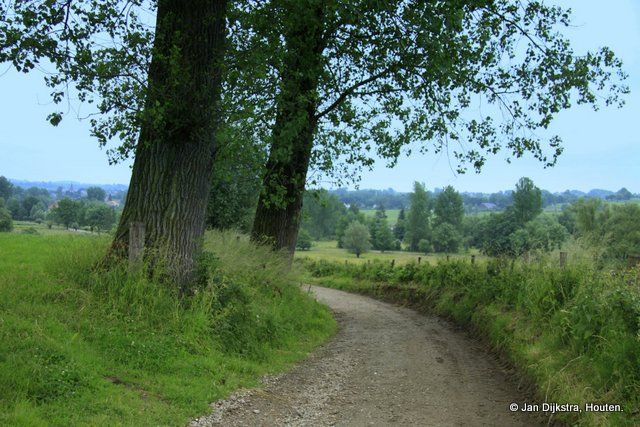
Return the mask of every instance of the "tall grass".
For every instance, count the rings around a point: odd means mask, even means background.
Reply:
[[[577,263],[561,268],[548,259],[534,264],[515,263],[497,260],[473,265],[464,261],[442,262],[436,265],[410,263],[393,268],[390,264],[381,262],[359,265],[306,260],[304,264],[311,281],[409,304],[430,312],[445,316],[474,330],[488,340],[497,350],[506,355],[517,368],[537,386],[538,398],[550,402],[584,404],[590,402],[621,404],[625,412],[593,413],[561,413],[554,415],[568,422],[589,425],[638,425],[640,404],[640,294],[638,270],[612,272],[596,270],[588,263]]]
[[[255,385],[260,375],[281,370],[303,357],[333,332],[335,325],[328,311],[299,290],[295,273],[284,273],[285,262],[276,254],[225,234],[213,233],[207,236],[208,251],[201,262],[203,282],[188,295],[150,278],[142,270],[136,273],[122,269],[98,272],[93,267],[106,250],[109,239],[67,235],[56,236],[0,235],[0,425],[183,425],[189,418],[208,412],[208,403],[240,387]]]

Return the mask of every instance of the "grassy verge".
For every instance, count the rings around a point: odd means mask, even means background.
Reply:
[[[203,263],[207,281],[191,296],[180,296],[172,289],[154,282],[144,276],[120,271],[96,273],[90,269],[104,252],[109,239],[74,235],[24,235],[12,233],[0,235],[0,425],[184,425],[190,418],[209,412],[208,404],[238,388],[256,385],[261,375],[281,371],[302,358],[334,332],[335,324],[328,311],[298,290],[295,274],[286,273],[285,262],[271,252],[225,234],[209,234],[206,245],[218,255],[211,256]]]
[[[410,305],[448,318],[475,331],[488,340],[496,350],[505,355],[537,388],[539,401],[579,404],[584,411],[580,413],[558,413],[553,417],[572,424],[591,425],[638,425],[640,421],[640,292],[638,288],[638,271],[624,273],[599,272],[582,265],[574,265],[563,269],[546,264],[530,265],[503,263],[497,261],[474,264],[460,261],[430,265],[406,264],[392,269],[389,263],[378,262],[358,265],[321,261],[304,260],[309,282],[370,295]],[[621,404],[623,412],[585,412],[584,403]]]

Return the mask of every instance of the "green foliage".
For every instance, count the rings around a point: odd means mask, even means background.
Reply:
[[[463,199],[459,193],[451,186],[446,186],[436,197],[434,205],[434,226],[447,223],[453,226],[457,230],[461,230],[464,213]]]
[[[542,212],[542,199],[541,190],[537,187],[536,187],[531,179],[524,177],[517,182],[516,189],[512,196],[513,198],[513,210],[515,215],[515,219],[522,225],[533,219]]]
[[[419,246],[419,242],[424,239],[429,240],[430,236],[430,207],[429,198],[424,185],[418,182],[414,182],[414,191],[410,197],[410,207],[407,215],[405,239],[407,241],[410,251],[416,251],[420,250]]]
[[[93,230],[99,231],[104,230],[109,230],[115,225],[115,213],[114,209],[107,205],[100,203],[93,203],[95,204],[88,205],[84,213],[84,223],[89,226]]]
[[[216,233],[207,235],[206,247],[218,256],[202,258],[201,265],[205,280],[189,294],[181,294],[175,289],[156,282],[142,271],[135,273],[119,269],[100,271],[94,268],[108,246],[108,239],[73,235],[51,236],[31,236],[16,234],[0,236],[0,247],[7,250],[0,259],[0,311],[2,315],[0,327],[0,425],[106,425],[120,424],[127,425],[184,425],[190,419],[210,411],[209,403],[226,396],[236,389],[255,386],[262,375],[279,372],[305,356],[334,331],[335,325],[327,309],[298,289],[295,273],[288,271],[288,261],[267,248],[256,247],[245,238],[238,240],[232,234]]]
[[[433,248],[435,252],[456,253],[460,247],[462,242],[462,237],[459,231],[454,225],[447,222],[442,222],[433,229]]]
[[[307,229],[300,229],[298,233],[298,235],[296,243],[296,249],[305,250],[309,250],[312,246],[312,238],[310,234],[305,230]]]
[[[406,222],[405,211],[403,207],[399,213],[397,221],[393,229],[393,233],[396,239],[400,242],[404,240],[406,231]]]
[[[87,199],[91,201],[97,201],[101,202],[105,201],[105,200],[107,196],[105,190],[100,187],[90,187],[86,189],[87,195]]]
[[[364,215],[356,205],[351,205],[347,210],[346,214],[339,219],[336,230],[336,237],[338,241],[338,248],[344,248],[344,238],[346,230],[350,224],[354,222],[358,222],[363,224],[367,221]]]
[[[11,214],[11,212],[3,206],[0,206],[0,232],[8,232],[12,230],[13,228],[13,222]]]
[[[430,240],[425,239],[421,239],[418,244],[418,250],[423,253],[427,254],[433,250],[433,246]]]
[[[330,194],[327,190],[321,189],[319,190],[309,190],[305,191],[303,200],[302,221],[302,227],[307,230],[315,240],[326,239],[332,239],[336,237],[336,231],[340,220],[346,214],[347,210],[344,205],[335,194]]]
[[[368,228],[363,224],[357,221],[354,221],[346,228],[343,243],[344,247],[358,257],[363,253],[368,251],[371,247],[370,236]]]
[[[380,205],[376,210],[374,217],[369,222],[369,230],[373,249],[379,250],[383,252],[386,250],[390,250],[394,249],[394,236],[388,224],[387,217],[384,207]]]
[[[58,202],[56,207],[52,209],[53,217],[57,223],[61,224],[68,228],[73,224],[77,223],[80,217],[81,211],[81,206],[80,202],[75,201],[68,198],[64,198]]]
[[[610,207],[611,211],[610,215],[603,224],[604,232],[604,241],[602,242],[605,248],[605,256],[615,259],[621,259],[629,255],[640,255],[640,206],[635,204],[626,204]]]
[[[12,196],[13,192],[13,184],[11,184],[7,178],[3,176],[0,176],[0,198],[4,199],[5,201],[7,200]]]
[[[496,260],[473,265],[462,261],[444,262],[435,265],[411,263],[391,268],[390,263],[353,264],[307,261],[303,264],[311,276],[309,280],[347,290],[360,292],[414,306],[451,319],[460,325],[467,326],[484,337],[500,352],[507,355],[510,361],[536,385],[538,395],[552,401],[582,404],[587,402],[620,403],[624,412],[593,413],[589,412],[556,414],[560,420],[572,425],[635,425],[637,416],[635,411],[640,402],[640,294],[637,287],[639,270],[609,272],[594,271],[589,265],[569,265],[564,268],[542,262],[538,265],[514,264]]]

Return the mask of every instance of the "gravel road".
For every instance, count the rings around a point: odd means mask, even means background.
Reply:
[[[226,426],[333,425],[350,426],[383,425],[452,426],[536,426],[540,422],[522,413],[511,413],[508,408],[510,402],[524,402],[524,398],[497,361],[482,350],[481,346],[449,323],[436,317],[427,317],[405,308],[395,306],[366,297],[320,287],[311,287],[318,299],[333,310],[340,326],[339,334],[291,371],[278,377],[266,377],[262,388],[238,392],[229,398],[212,404],[213,413],[194,420],[192,426],[222,425]]]

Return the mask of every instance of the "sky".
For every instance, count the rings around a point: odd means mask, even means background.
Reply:
[[[450,185],[461,191],[491,192],[513,188],[520,177],[529,176],[539,187],[552,191],[575,189],[584,191],[594,188],[614,190],[624,187],[635,193],[640,193],[640,135],[637,124],[640,120],[640,2],[636,0],[572,0],[556,0],[552,2],[573,9],[573,26],[564,31],[578,53],[608,45],[623,60],[631,92],[623,109],[604,108],[597,112],[585,107],[575,107],[559,114],[550,127],[550,132],[562,136],[564,151],[555,167],[546,169],[535,159],[526,157],[507,164],[501,154],[489,159],[481,173],[456,174],[446,155],[416,155],[401,158],[395,169],[387,169],[383,161],[377,162],[373,170],[364,172],[358,187],[411,191],[414,181],[425,182],[428,189]],[[19,74],[3,63],[0,67],[0,174],[10,178],[34,181],[52,181],[67,180],[100,184],[129,184],[131,162],[110,166],[105,151],[98,148],[97,141],[90,136],[88,120],[77,120],[71,113],[55,128],[46,121],[46,116],[57,108],[52,104],[41,73]]]

